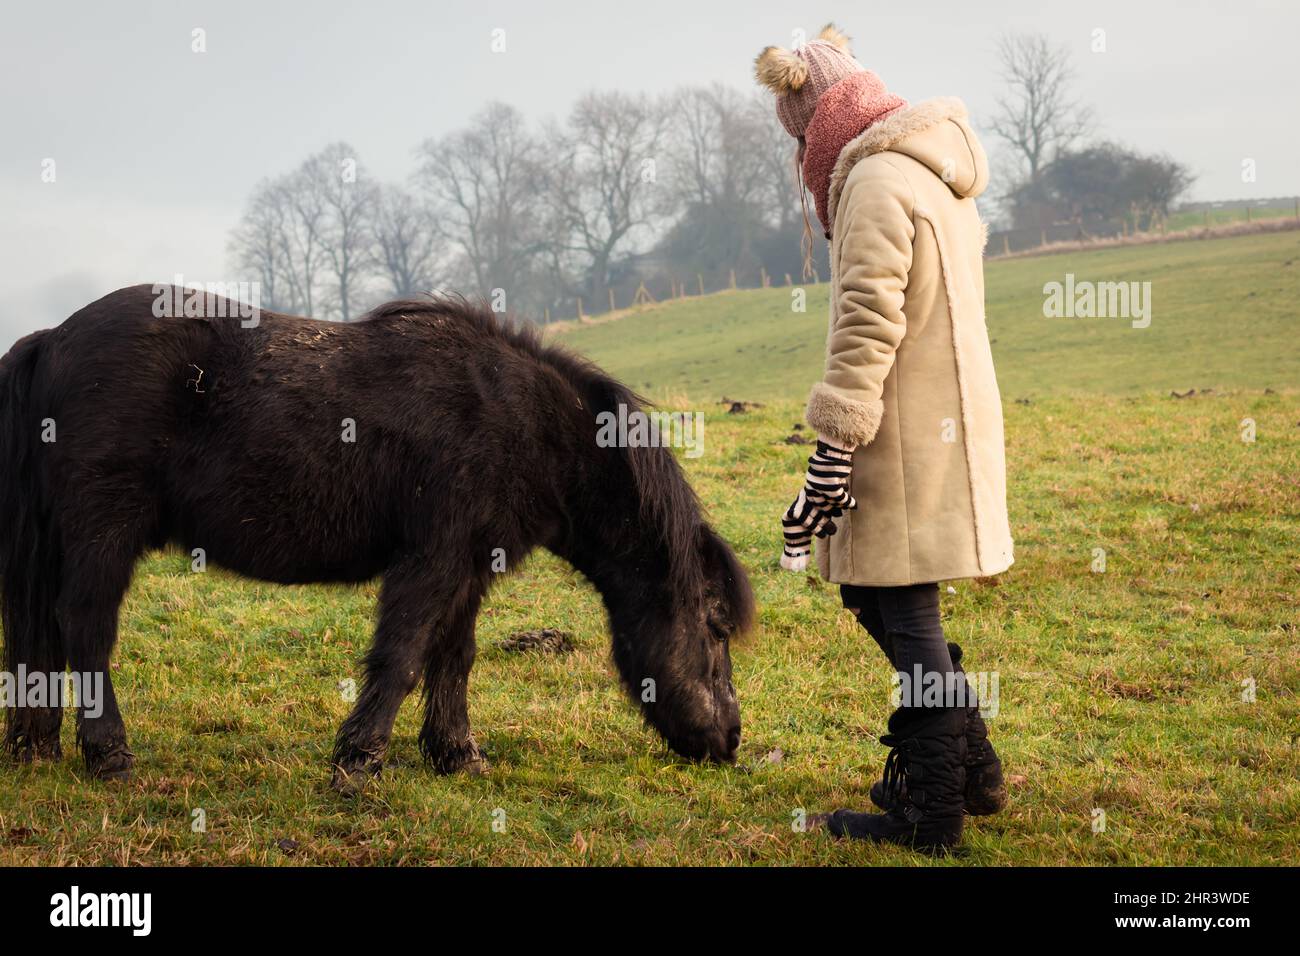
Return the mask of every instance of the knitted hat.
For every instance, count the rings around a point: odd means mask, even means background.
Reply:
[[[849,51],[849,39],[832,24],[827,24],[815,39],[792,51],[770,46],[759,54],[755,62],[755,74],[758,82],[776,94],[778,118],[791,136],[797,138],[803,135],[816,109],[818,99],[840,80],[864,69]]]
[[[889,91],[881,79],[871,70],[863,70],[839,81],[819,99],[813,117],[805,129],[806,148],[803,165],[804,181],[814,197],[818,216],[829,239],[835,211],[829,207],[829,187],[834,169],[845,146],[868,128],[908,106],[907,101]]]

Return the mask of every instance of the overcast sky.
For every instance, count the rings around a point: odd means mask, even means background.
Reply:
[[[1198,174],[1193,199],[1269,197],[1300,194],[1299,4],[1293,0],[1235,0],[1049,3],[1044,0],[929,0],[925,3],[793,2],[783,0],[542,3],[332,0],[293,4],[248,0],[69,2],[5,3],[0,49],[0,352],[26,331],[55,325],[80,306],[124,284],[170,280],[176,272],[200,281],[230,279],[226,237],[256,181],[288,170],[328,142],[348,140],[375,175],[403,180],[413,168],[412,150],[423,139],[455,129],[491,99],[509,101],[532,119],[561,115],[588,88],[661,91],[686,84],[752,85],[752,57],[767,43],[788,46],[796,28],[811,34],[833,19],[854,39],[854,53],[895,91],[913,101],[936,95],[963,96],[990,148],[996,148],[983,122],[1000,91],[994,44],[1006,30],[1043,32],[1073,50],[1079,96],[1098,113],[1098,135],[1174,156]],[[193,29],[206,31],[206,53],[191,52]],[[1242,182],[1242,160],[1256,160],[1257,181]],[[492,52],[493,30],[504,30],[505,52]],[[43,162],[54,159],[55,182],[42,182]],[[1092,52],[1097,29],[1105,30],[1105,52]]]

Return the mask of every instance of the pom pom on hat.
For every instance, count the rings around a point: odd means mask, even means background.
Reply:
[[[815,39],[792,51],[773,46],[766,47],[755,60],[755,75],[758,82],[776,95],[778,117],[789,134],[797,138],[802,135],[810,122],[820,96],[843,78],[864,69],[850,53],[848,37],[832,24],[827,24]]]

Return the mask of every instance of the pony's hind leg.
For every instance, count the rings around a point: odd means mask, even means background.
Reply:
[[[436,630],[430,643],[425,666],[424,689],[424,718],[420,736],[420,748],[426,759],[436,771],[447,774],[463,770],[480,773],[487,771],[487,763],[472,734],[468,717],[467,686],[476,651],[474,628],[481,598],[476,592],[460,604]]]
[[[353,709],[338,732],[333,755],[333,788],[348,796],[359,792],[371,777],[379,775],[400,704],[416,687],[435,620],[447,599],[447,588],[432,576],[429,560],[411,557],[390,568],[384,575],[379,602],[378,624],[371,649],[365,658],[363,687]]]
[[[58,563],[38,553],[28,557],[34,570],[24,574],[15,572],[4,580],[4,669],[17,686],[27,687],[36,674],[47,689],[66,670],[66,658],[55,612],[58,583]],[[6,712],[5,749],[22,763],[44,760],[58,761],[62,755],[60,736],[63,714],[60,700],[34,700],[24,694],[17,695]]]
[[[129,584],[136,555],[133,547],[123,547],[113,554],[102,548],[77,550],[66,555],[56,611],[70,670],[79,684],[77,688],[77,739],[91,775],[104,780],[125,779],[130,773],[134,758],[127,745],[126,732],[111,679],[110,658],[118,635],[118,611]]]

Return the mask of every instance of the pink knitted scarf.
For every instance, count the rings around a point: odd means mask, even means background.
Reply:
[[[831,177],[838,157],[846,145],[870,126],[908,105],[907,101],[889,92],[880,78],[869,69],[846,76],[824,93],[819,99],[812,119],[805,132],[806,147],[803,168],[805,183],[814,196],[818,218],[823,225],[827,239],[831,237],[832,225],[828,208],[828,196]]]

